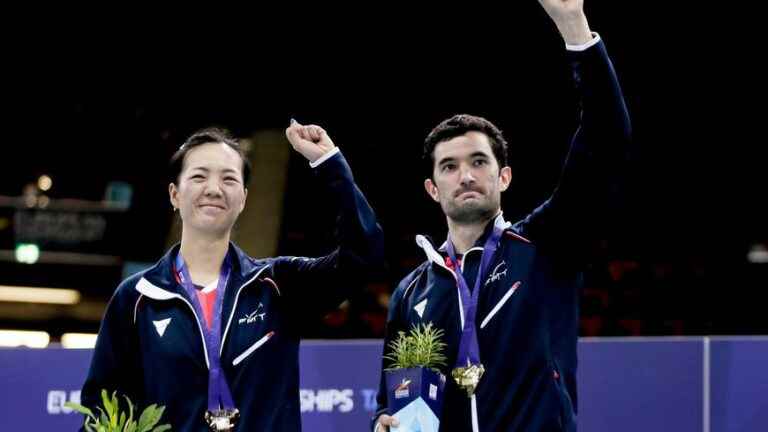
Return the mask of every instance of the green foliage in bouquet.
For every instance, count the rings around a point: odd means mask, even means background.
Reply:
[[[66,402],[65,406],[85,415],[84,428],[87,432],[162,432],[171,430],[171,426],[167,424],[156,426],[163,414],[165,407],[153,404],[144,409],[138,420],[133,420],[134,406],[128,397],[123,395],[128,405],[128,413],[119,410],[119,402],[115,391],[110,399],[106,390],[102,390],[101,395],[104,408],[96,407],[99,414],[98,419],[90,409],[72,402]]]
[[[446,345],[441,339],[444,333],[442,330],[433,328],[431,323],[427,324],[414,325],[407,336],[404,331],[400,331],[398,338],[390,342],[389,347],[392,352],[384,357],[391,362],[391,366],[385,370],[390,371],[395,369],[421,367],[432,369],[439,372],[438,367],[445,366],[446,357],[443,353]]]

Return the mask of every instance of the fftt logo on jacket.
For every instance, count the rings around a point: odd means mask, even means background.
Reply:
[[[497,265],[493,270],[488,278],[485,283],[485,286],[493,282],[500,280],[502,276],[506,276],[507,270],[506,262],[503,261]],[[500,269],[503,265],[503,270]]]
[[[239,325],[246,324],[250,324],[256,322],[257,318],[263,321],[266,314],[266,312],[261,312],[265,309],[261,302],[258,307],[253,312],[249,314],[245,314],[244,317],[239,319],[238,322]]]

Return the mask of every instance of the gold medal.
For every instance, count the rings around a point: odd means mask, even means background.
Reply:
[[[467,395],[471,397],[474,393],[484,372],[484,368],[482,364],[469,364],[465,367],[457,367],[452,370],[452,375],[458,385],[467,392]]]
[[[239,417],[239,410],[235,409],[226,409],[210,411],[206,411],[205,415],[205,419],[211,430],[221,432],[234,430],[234,427]]]

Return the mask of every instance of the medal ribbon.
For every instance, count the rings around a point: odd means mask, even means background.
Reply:
[[[206,343],[207,353],[206,353],[209,363],[208,410],[212,412],[221,409],[231,410],[235,408],[229,387],[221,367],[220,349],[221,339],[221,321],[224,293],[231,270],[231,264],[228,255],[222,264],[218,281],[216,297],[213,311],[212,322],[210,328],[205,323],[203,310],[197,295],[197,291],[194,287],[188,270],[181,254],[177,254],[175,262],[175,271],[181,284],[192,304]]]
[[[503,227],[494,225],[493,231],[488,237],[484,245],[480,264],[473,289],[471,292],[459,266],[454,246],[449,237],[446,248],[449,256],[454,264],[454,271],[461,299],[464,316],[464,322],[455,367],[463,367],[480,364],[480,358],[475,321],[478,297],[481,285],[490,266],[493,257],[498,247],[499,240],[503,232]]]

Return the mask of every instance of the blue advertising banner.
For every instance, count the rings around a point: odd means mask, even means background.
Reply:
[[[676,338],[590,339],[580,341],[578,379],[579,387],[579,429],[586,431],[621,431],[625,432],[642,431],[703,431],[703,344],[701,338],[681,339]]]
[[[614,339],[583,339],[579,346],[579,430],[592,432],[623,431],[728,432],[765,431],[768,420],[768,338],[620,338]],[[365,341],[307,341],[302,344],[300,353],[301,381],[299,396],[304,431],[365,431],[375,410],[382,341]],[[66,401],[79,401],[81,388],[90,360],[91,350],[49,349],[0,349],[0,431],[19,430],[77,430],[82,417],[63,406]]]
[[[708,368],[711,383],[710,385],[711,431],[759,431],[768,430],[768,337],[749,337],[733,338],[711,338],[709,350],[712,357]]]
[[[300,404],[302,416],[302,428],[306,430],[326,432],[367,430],[372,416],[376,409],[376,397],[383,341],[302,341],[300,352]]]

